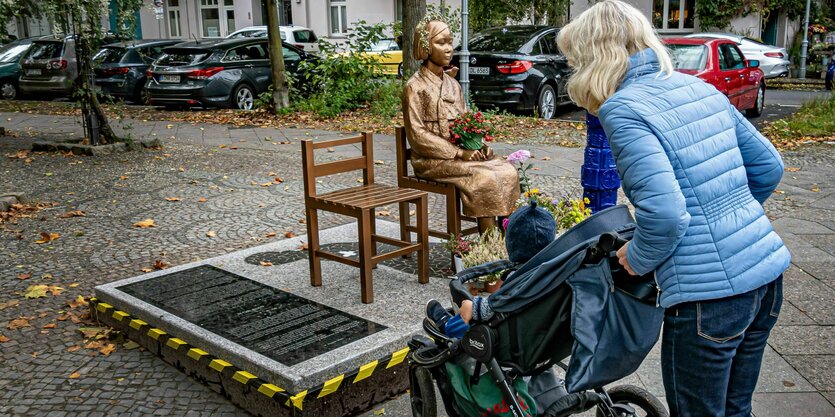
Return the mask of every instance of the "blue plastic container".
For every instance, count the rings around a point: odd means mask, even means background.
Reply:
[[[620,186],[620,182],[611,150],[607,138],[598,118],[587,113],[587,146],[584,153],[584,163],[581,168],[581,183],[584,188],[584,197],[590,201],[587,206],[594,212],[615,205],[617,201],[617,191]]]

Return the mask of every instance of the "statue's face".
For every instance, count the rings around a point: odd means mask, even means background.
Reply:
[[[445,66],[449,65],[452,59],[453,51],[453,38],[450,29],[444,23],[444,27],[440,34],[431,39],[430,43],[431,45],[430,50],[431,52],[429,57],[430,61],[439,66]]]

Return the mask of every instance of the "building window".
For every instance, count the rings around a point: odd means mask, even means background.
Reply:
[[[235,19],[234,4],[234,0],[224,0],[224,5],[223,10],[226,21],[226,26],[225,31],[227,34],[236,31]]]
[[[692,30],[694,27],[694,6],[695,0],[654,0],[653,5],[652,22],[656,29],[663,30]]]
[[[180,17],[179,0],[168,0],[168,24],[169,36],[172,38],[181,38]]]
[[[347,11],[346,0],[330,0],[330,35],[347,35]]]

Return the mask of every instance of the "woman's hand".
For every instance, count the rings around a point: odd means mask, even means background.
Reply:
[[[494,154],[493,150],[489,146],[485,144],[480,150],[485,160],[492,160],[494,156]]]
[[[457,156],[457,158],[466,161],[479,161],[484,160],[484,157],[480,150],[459,149]]]
[[[463,321],[468,324],[472,320],[473,306],[473,302],[470,300],[464,300],[461,305],[459,309],[459,314]]]
[[[626,256],[627,248],[630,243],[631,242],[627,242],[617,251],[617,255],[619,263],[630,275],[637,275],[633,270],[629,264],[628,260]]]

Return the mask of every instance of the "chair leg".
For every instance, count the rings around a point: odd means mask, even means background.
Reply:
[[[373,266],[372,256],[371,223],[373,221],[370,210],[363,210],[358,221],[359,252],[361,295],[362,302],[366,304],[373,303],[373,294],[372,271]]]
[[[428,223],[428,208],[427,195],[423,194],[417,202],[416,216],[417,228],[417,241],[421,244],[418,253],[418,282],[424,284],[429,282],[429,246]]]
[[[318,214],[317,209],[306,209],[306,217],[308,244],[308,252],[310,271],[311,286],[322,286],[321,267],[321,260],[318,254],[319,248],[319,239]]]
[[[376,242],[371,237],[377,234],[376,227],[376,208],[372,208],[370,211],[370,232],[372,256],[376,256],[378,254]],[[376,269],[376,265],[374,265],[374,269]]]
[[[446,205],[447,231],[452,236],[457,236],[461,233],[460,204],[457,190],[454,191],[446,195]],[[455,271],[455,257],[454,253],[451,253],[450,264],[453,271]]]
[[[400,226],[400,240],[405,242],[409,242],[412,240],[410,238],[411,234],[409,230],[411,223],[411,217],[409,213],[409,202],[399,202]]]

